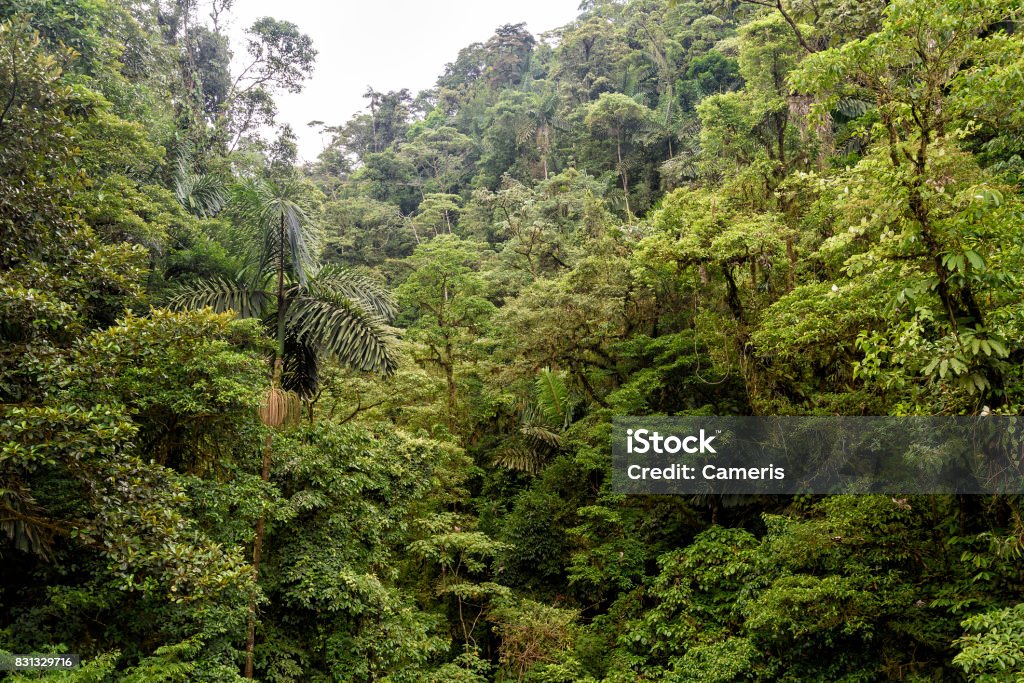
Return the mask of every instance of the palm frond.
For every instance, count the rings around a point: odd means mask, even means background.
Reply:
[[[15,548],[32,553],[43,559],[49,559],[53,557],[54,527],[44,508],[39,505],[28,489],[17,479],[9,479],[0,490],[0,531],[4,532]]]
[[[170,144],[168,158],[172,159],[173,172],[180,175],[184,175],[192,171],[195,153],[195,144],[193,140],[179,133],[175,133],[175,137]]]
[[[213,216],[222,210],[228,199],[228,192],[222,181],[215,176],[208,174],[196,174],[188,172],[176,174],[174,181],[176,198],[193,215],[205,218]]]
[[[562,436],[546,425],[534,423],[525,423],[520,426],[520,433],[530,441],[544,445],[554,449],[559,449],[562,445]]]
[[[854,119],[862,116],[869,111],[875,108],[875,103],[867,100],[849,97],[845,97],[840,99],[836,105],[835,110],[844,117],[850,119]]]
[[[515,133],[516,144],[521,145],[533,138],[538,128],[538,123],[536,119],[528,114],[517,117],[513,123],[513,129]]]
[[[209,307],[218,312],[235,311],[241,318],[251,318],[262,317],[273,298],[272,293],[261,287],[255,287],[219,278],[195,281],[182,286],[171,301],[171,307],[178,310],[197,309]]]
[[[390,346],[394,335],[386,328],[383,319],[361,307],[357,302],[347,298],[305,295],[297,297],[288,307],[288,325],[298,340],[343,363],[364,371],[377,371],[386,374],[392,374],[398,366]]]
[[[263,180],[256,178],[245,178],[232,186],[230,202],[230,211],[236,225],[241,228],[241,238],[246,252],[244,261],[258,272],[265,272],[276,259],[278,252],[276,248],[277,231],[264,224],[261,209],[269,193]]]
[[[272,211],[279,221],[283,218],[288,249],[290,253],[294,274],[304,287],[307,283],[307,272],[315,266],[309,251],[304,227],[307,223],[306,215],[298,205],[288,199],[277,199]]]
[[[572,409],[570,391],[562,375],[546,368],[540,372],[535,384],[535,389],[537,405],[546,424],[564,429],[570,424],[572,416]]]
[[[535,450],[523,447],[511,446],[497,451],[494,457],[494,463],[503,468],[536,474],[542,469],[547,460],[545,456]]]
[[[660,172],[667,182],[672,183],[678,183],[685,180],[692,180],[696,178],[699,171],[697,163],[697,156],[700,152],[694,153],[684,149],[677,152],[676,156],[663,162],[660,166]]]
[[[286,267],[299,282],[305,285],[308,271],[312,270],[314,264],[309,247],[312,237],[308,227],[309,222],[305,212],[296,199],[299,194],[290,186],[280,186],[258,178],[241,180],[233,189],[231,201],[232,210],[237,222],[246,230],[248,247],[247,262],[256,265],[258,272],[265,272],[282,254],[281,233],[283,227],[284,234],[284,250],[290,260]]]
[[[328,265],[319,269],[308,285],[308,289],[312,294],[334,298],[345,298],[357,302],[364,308],[387,320],[393,319],[398,309],[389,292],[373,279],[352,270],[338,266]]]

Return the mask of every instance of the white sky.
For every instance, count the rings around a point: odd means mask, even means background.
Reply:
[[[239,71],[243,55],[242,31],[256,19],[265,16],[291,21],[312,38],[319,53],[315,71],[300,94],[278,94],[279,122],[291,124],[299,138],[300,156],[305,160],[314,160],[325,144],[318,130],[307,126],[308,121],[321,120],[328,125],[342,124],[368,104],[362,96],[368,85],[381,92],[408,88],[412,94],[433,86],[448,62],[454,61],[460,49],[473,42],[484,42],[500,24],[525,22],[534,36],[575,19],[580,0],[266,0],[237,0],[231,13],[230,32],[236,57],[235,72]]]

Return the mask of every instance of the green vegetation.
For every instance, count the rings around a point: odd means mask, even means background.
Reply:
[[[72,673],[10,672],[8,681],[187,682],[586,683],[777,681],[1024,681],[1024,517],[1019,496],[648,497],[616,495],[609,488],[613,415],[1019,415],[1024,413],[1024,50],[1019,2],[1000,0],[587,0],[577,21],[541,37],[512,24],[461,50],[428,92],[366,92],[367,112],[325,130],[332,140],[316,161],[298,165],[294,131],[275,124],[275,93],[301,91],[317,52],[298,26],[266,17],[253,24],[234,71],[223,24],[232,0],[214,0],[208,22],[185,0],[0,0],[0,653],[79,653],[86,664]]]

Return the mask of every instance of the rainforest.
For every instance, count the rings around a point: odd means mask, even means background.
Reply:
[[[450,46],[450,61],[427,90],[366,91],[362,113],[319,124],[325,144],[315,160],[300,157],[296,129],[280,121],[276,97],[300,92],[317,65],[317,46],[298,24],[267,16],[245,27],[242,48],[227,38],[233,0],[0,0],[0,664],[19,656],[79,656],[76,668],[0,670],[5,682],[584,683],[783,681],[1024,681],[1024,519],[1021,495],[631,495],[612,490],[612,418],[624,416],[1024,416],[1024,16],[1016,0],[584,0],[575,21],[535,36],[515,17],[476,44]]]

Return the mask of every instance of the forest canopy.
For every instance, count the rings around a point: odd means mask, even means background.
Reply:
[[[0,0],[0,662],[9,655],[78,653],[83,664],[70,672],[8,671],[4,680],[85,682],[632,683],[639,681],[1024,681],[1024,523],[1020,496],[645,496],[612,492],[611,428],[613,416],[791,415],[1016,416],[1024,414],[1024,52],[1019,3],[1012,0],[585,0],[575,21],[540,36],[509,22],[484,41],[459,48],[429,90],[365,91],[366,110],[349,120],[322,123],[328,143],[315,161],[300,161],[295,131],[279,121],[275,96],[302,91],[318,52],[300,25],[266,16],[251,24],[236,55],[225,31],[233,0],[84,0]]]

